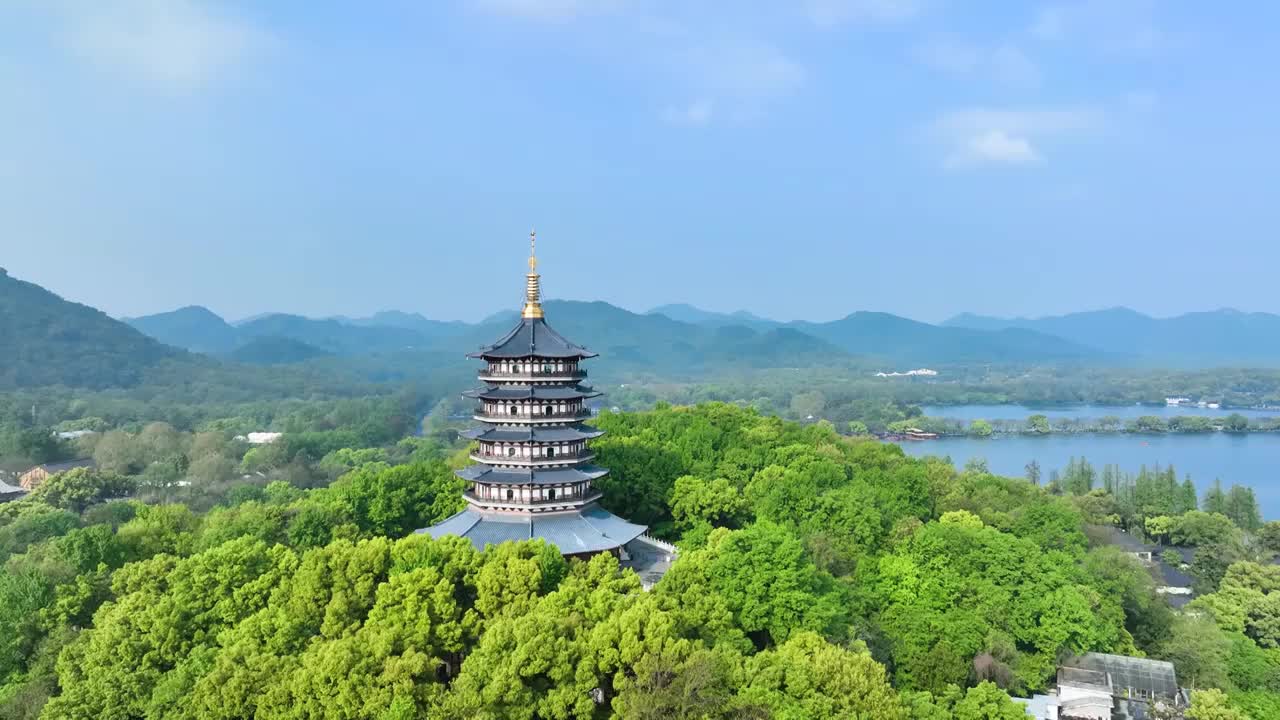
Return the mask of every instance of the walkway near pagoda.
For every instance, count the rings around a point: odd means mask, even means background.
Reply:
[[[633,540],[622,547],[628,557],[620,562],[621,567],[633,569],[640,578],[645,591],[651,589],[666,573],[674,562],[677,555],[675,546],[644,535]]]

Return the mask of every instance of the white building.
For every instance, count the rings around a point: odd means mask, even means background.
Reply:
[[[895,371],[887,373],[882,371],[875,374],[876,377],[914,377],[918,376],[927,377],[933,377],[938,375],[938,371],[926,368],[920,368],[903,372]]]
[[[246,442],[250,444],[257,445],[270,444],[275,442],[281,438],[284,433],[276,432],[252,432],[245,435],[240,435],[233,438],[236,440]]]

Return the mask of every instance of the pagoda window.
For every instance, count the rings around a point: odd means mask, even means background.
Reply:
[[[515,374],[520,374],[521,372],[521,366],[519,365],[514,365],[513,368],[512,373]]]
[[[546,491],[547,495],[547,499],[553,501],[556,499],[556,492],[554,488],[551,488]]]
[[[555,447],[548,447],[546,450],[546,457],[551,458],[555,457]]]
[[[516,452],[514,447],[507,447],[506,452],[507,456],[511,457],[515,456]]]
[[[518,414],[517,406],[512,405],[508,407],[509,414],[513,416]]]
[[[511,502],[514,498],[514,493],[512,489],[506,489],[506,500]]]
[[[544,414],[548,415],[552,415],[554,412],[554,408],[551,406],[546,406],[544,409]]]

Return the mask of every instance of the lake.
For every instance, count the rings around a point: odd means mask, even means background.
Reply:
[[[907,454],[914,456],[947,456],[959,467],[972,458],[985,458],[992,472],[1002,475],[1024,477],[1026,464],[1034,459],[1040,464],[1044,482],[1052,469],[1062,470],[1072,457],[1086,457],[1100,472],[1103,465],[1114,464],[1127,472],[1135,473],[1144,463],[1147,467],[1174,465],[1180,479],[1189,472],[1201,496],[1217,477],[1228,488],[1232,483],[1253,487],[1265,519],[1280,519],[1280,433],[1227,434],[1223,433],[1155,435],[1086,433],[1039,436],[1003,435],[985,439],[958,437],[900,443]],[[996,414],[978,412],[963,415],[925,411],[931,415],[961,418],[1010,418],[1025,417],[1015,412]],[[1091,408],[1096,414],[1084,414],[1077,417],[1100,417],[1124,408]],[[968,411],[982,406],[950,409]],[[992,406],[1012,411],[1012,406]]]
[[[1216,409],[1176,406],[1147,406],[1139,405],[1117,406],[1098,406],[1084,405],[1044,408],[1015,405],[965,405],[961,406],[923,406],[922,410],[925,416],[968,421],[976,419],[996,420],[1023,419],[1035,414],[1043,414],[1050,418],[1099,419],[1110,415],[1126,419],[1147,416],[1171,417],[1178,416],[1199,416],[1222,417],[1235,413],[1248,417],[1280,417],[1279,411],[1244,409]]]

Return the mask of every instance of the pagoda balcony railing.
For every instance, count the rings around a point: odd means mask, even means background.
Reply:
[[[575,509],[600,499],[603,495],[601,491],[593,489],[582,495],[557,496],[554,500],[547,500],[543,499],[526,501],[516,498],[510,500],[491,498],[483,498],[477,495],[474,490],[468,490],[462,494],[467,503],[486,509],[528,512],[548,512]]]
[[[539,369],[522,370],[522,372],[516,373],[486,368],[478,371],[478,377],[481,381],[492,382],[537,381],[551,382],[556,381],[580,381],[587,377],[587,370],[557,370],[543,371]]]
[[[593,417],[592,412],[586,408],[579,411],[512,415],[508,414],[489,414],[482,412],[478,412],[473,415],[473,419],[479,422],[494,424],[515,424],[567,422],[572,421],[586,420]]]
[[[589,450],[573,453],[558,453],[553,456],[509,456],[504,453],[495,453],[474,452],[470,453],[470,457],[473,461],[490,465],[506,465],[526,467],[556,465],[584,462],[595,458],[595,453]]]

